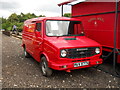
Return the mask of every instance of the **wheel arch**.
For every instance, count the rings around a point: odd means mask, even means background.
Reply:
[[[41,58],[44,57],[45,57],[48,62],[49,62],[49,58],[47,54],[43,53],[40,55],[40,61],[38,62],[41,62]]]
[[[24,48],[25,48],[25,44],[20,45]]]

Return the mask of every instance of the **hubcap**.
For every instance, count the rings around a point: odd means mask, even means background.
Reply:
[[[46,73],[46,63],[44,61],[42,64],[42,70],[45,75]]]
[[[25,56],[27,55],[26,49],[24,52]]]

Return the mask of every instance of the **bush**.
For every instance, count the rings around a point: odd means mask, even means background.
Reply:
[[[1,18],[0,17],[0,22],[2,19],[2,29],[6,29],[4,30],[8,31],[12,30],[14,24],[15,25],[17,26],[17,29],[20,33],[22,31],[23,27],[23,22],[28,19],[32,18],[41,17],[45,17],[45,15],[41,15],[37,16],[33,13],[32,14],[30,13],[25,14],[21,13],[22,14],[18,15],[15,13],[11,14],[8,18],[9,19]]]

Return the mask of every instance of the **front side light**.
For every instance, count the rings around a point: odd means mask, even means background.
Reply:
[[[61,50],[61,57],[66,57],[67,55],[67,51],[65,50]]]
[[[100,52],[100,48],[96,48],[95,51],[96,54],[99,54]]]

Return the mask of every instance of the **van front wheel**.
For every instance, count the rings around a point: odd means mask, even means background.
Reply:
[[[52,75],[52,69],[48,67],[48,63],[45,57],[42,57],[41,60],[40,66],[43,77],[44,76],[48,77]]]

